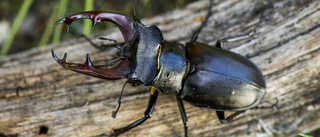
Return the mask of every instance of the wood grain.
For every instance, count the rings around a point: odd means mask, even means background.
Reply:
[[[111,112],[116,109],[118,98],[125,80],[107,81],[79,74],[65,69],[58,65],[52,58],[50,49],[54,48],[58,56],[62,57],[64,52],[68,52],[68,62],[84,62],[86,53],[90,53],[92,61],[98,64],[102,64],[114,54],[115,50],[112,48],[102,51],[95,48],[83,38],[79,38],[63,42],[59,45],[49,45],[45,48],[31,50],[11,55],[0,59],[0,136],[95,136],[103,134],[107,136],[111,135],[112,129],[126,125],[142,117],[147,106],[149,94],[149,87],[141,86],[136,87],[126,86],[121,107],[116,119],[111,118]],[[254,39],[227,44],[224,48],[248,57],[263,71],[267,82],[267,93],[264,100],[279,99],[278,110],[249,110],[235,118],[232,122],[225,124],[220,124],[214,111],[197,108],[185,103],[185,108],[188,116],[189,136],[298,136],[298,132],[316,136],[320,136],[320,51],[320,3],[316,0],[293,0],[287,1],[269,0],[273,6],[266,11]],[[268,2],[252,0],[218,0],[214,2],[213,11],[208,24],[200,35],[198,41],[214,46],[215,42],[219,39],[248,32],[254,28],[264,6]],[[195,2],[183,8],[148,19],[141,20],[145,24],[154,24],[159,26],[166,40],[184,43],[190,40],[192,34],[201,23],[195,19],[205,17],[209,2],[206,0]],[[174,95],[160,95],[152,118],[141,125],[120,136],[183,136],[184,131],[176,100]],[[117,29],[112,29],[91,36],[94,42],[99,43],[98,36],[103,36],[121,41],[122,37]],[[44,134],[39,134],[41,129],[48,128],[48,132],[43,131]]]

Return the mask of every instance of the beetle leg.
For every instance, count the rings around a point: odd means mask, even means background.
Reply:
[[[220,122],[220,123],[224,124],[222,123],[226,123],[233,119],[234,117],[246,111],[238,111],[232,114],[226,118],[225,119],[224,112],[225,111],[216,111],[218,117]],[[261,107],[257,106],[249,109],[273,109],[277,108],[278,103],[278,99],[277,98],[275,99],[276,101],[273,105],[265,107],[263,106]]]
[[[115,64],[118,63],[118,62],[123,60],[123,58],[116,58],[114,59],[115,61],[111,62],[110,64],[107,64],[105,65],[106,67],[113,66]],[[116,60],[115,59],[116,59]]]
[[[232,37],[224,38],[217,41],[215,47],[222,49],[222,47],[223,47],[225,43],[229,43],[231,42],[238,41],[250,38],[255,34],[255,28],[254,30],[248,33]]]
[[[207,23],[209,18],[211,15],[211,11],[213,3],[213,0],[210,0],[210,2],[207,14],[205,19],[202,23],[200,27],[193,33],[191,40],[191,42],[196,42],[196,41],[198,37],[198,36],[203,28]]]
[[[216,111],[216,113],[221,124],[222,123],[223,124],[228,122],[234,118],[236,116],[246,111],[238,111],[232,114],[226,118],[225,119],[224,112],[225,111]]]
[[[152,114],[153,111],[155,106],[158,95],[159,92],[153,88],[151,88],[151,92],[148,106],[144,114],[144,117],[132,123],[125,127],[117,129],[113,129],[114,131],[113,136],[116,136],[129,130],[141,124],[147,120],[147,119],[151,118]]]
[[[275,98],[276,102],[270,106],[257,106],[250,109],[276,109],[279,101],[277,100],[279,99]],[[267,102],[271,103],[268,101],[263,101],[265,102],[261,102],[260,104],[265,103],[269,103]]]
[[[127,81],[124,85],[121,92],[120,96],[118,100],[118,106],[116,110],[117,111],[112,111],[112,118],[116,118],[116,116],[120,108],[121,104],[121,100],[124,89],[127,83],[129,83],[129,81]]]
[[[185,137],[187,137],[188,133],[187,134],[188,129],[187,122],[187,118],[184,107],[182,100],[178,97],[178,93],[176,96],[177,97],[177,101],[179,108],[181,116],[183,121],[185,133]]]
[[[261,16],[260,14],[259,20],[257,24],[253,30],[247,33],[239,35],[233,37],[229,37],[221,39],[217,41],[215,47],[223,49],[222,48],[225,43],[228,43],[242,40],[252,38],[256,32],[257,29],[261,23],[263,18],[263,14],[266,10],[268,8],[272,6],[273,5],[269,4],[263,7],[265,8],[262,11]]]

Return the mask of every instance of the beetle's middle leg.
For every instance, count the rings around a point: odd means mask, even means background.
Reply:
[[[182,100],[178,97],[178,94],[176,94],[178,104],[181,116],[183,121],[185,133],[185,137],[187,137],[188,133],[187,130],[188,132],[187,119],[187,118],[184,107]]]
[[[261,14],[259,18],[259,20],[257,24],[253,30],[247,33],[231,37],[224,38],[217,41],[215,47],[223,49],[222,48],[225,43],[228,43],[242,40],[252,38],[256,32],[257,28],[258,28],[262,21],[263,17],[264,14],[263,14],[266,10],[268,8],[272,6],[273,5],[269,4],[263,7],[265,8],[263,9]]]
[[[225,111],[216,111],[216,113],[220,122],[220,123],[224,124],[222,123],[226,123],[233,119],[234,117],[246,111],[238,111],[232,114],[226,118],[225,119],[224,112]]]
[[[198,36],[202,30],[205,25],[207,24],[208,20],[212,13],[211,12],[212,7],[213,3],[213,0],[210,0],[210,2],[207,14],[205,19],[202,23],[200,27],[193,33],[191,40],[191,42],[196,42],[196,41],[198,37]]]
[[[155,106],[158,95],[159,92],[153,88],[152,87],[151,92],[148,106],[144,114],[144,117],[132,123],[125,127],[117,129],[113,129],[114,131],[113,135],[116,136],[129,130],[141,124],[147,120],[147,119],[151,118],[152,114],[153,111]]]

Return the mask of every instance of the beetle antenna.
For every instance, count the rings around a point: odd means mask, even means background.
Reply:
[[[136,15],[135,4],[134,0],[132,2],[132,4],[133,8],[132,6],[133,13],[133,17],[134,21],[138,20],[136,19]]]
[[[121,50],[122,45],[117,42],[116,40],[103,37],[99,37],[98,39],[102,40],[106,40],[114,42],[115,45],[113,46],[116,48],[120,50]]]
[[[208,20],[212,13],[211,12],[212,7],[213,3],[213,0],[210,0],[210,2],[208,12],[205,19],[202,23],[200,27],[193,33],[191,40],[191,42],[195,42],[197,40],[198,36],[205,25],[207,24]]]
[[[118,101],[118,106],[116,110],[117,111],[112,111],[112,118],[116,118],[116,116],[120,108],[121,104],[121,98],[125,87],[128,82],[129,84],[129,80],[127,80],[125,84],[124,84],[121,92],[120,97]]]

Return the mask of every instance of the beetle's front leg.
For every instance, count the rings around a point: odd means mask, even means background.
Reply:
[[[114,131],[113,136],[116,136],[129,130],[141,124],[147,120],[149,118],[151,118],[152,114],[153,111],[155,106],[158,95],[159,92],[156,89],[152,88],[151,89],[151,90],[149,102],[148,106],[144,114],[144,117],[132,123],[125,127],[117,129],[113,129]]]
[[[234,118],[236,116],[246,111],[238,111],[232,114],[226,118],[225,119],[224,112],[225,111],[216,111],[216,113],[221,124],[222,123],[223,124],[228,122]]]

